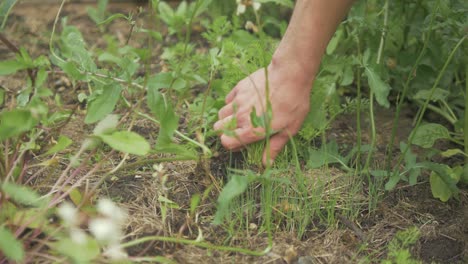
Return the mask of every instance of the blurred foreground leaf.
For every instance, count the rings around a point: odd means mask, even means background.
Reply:
[[[22,261],[24,257],[24,253],[23,246],[20,241],[18,241],[10,230],[3,226],[0,226],[0,250],[9,260],[17,262],[21,262]]]
[[[129,131],[120,131],[110,134],[104,134],[98,135],[103,141],[114,149],[123,152],[142,156],[147,154],[150,150],[150,146],[148,142],[143,137],[136,133]]]

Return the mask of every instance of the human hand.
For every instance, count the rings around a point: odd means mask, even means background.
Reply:
[[[276,65],[272,63],[268,66],[269,86],[270,93],[269,98],[272,108],[271,131],[278,131],[270,137],[269,149],[264,150],[262,162],[266,167],[267,163],[267,156],[270,160],[270,165],[292,136],[298,132],[309,110],[310,96],[310,90],[312,85],[313,77],[304,75],[304,71],[297,69],[291,65]],[[221,131],[235,118],[237,126],[233,131],[235,136],[229,136],[224,133],[220,136],[222,145],[227,149],[232,150],[238,150],[251,143],[261,140],[265,138],[265,128],[261,127],[254,127],[250,118],[250,114],[254,108],[258,117],[262,115],[266,112],[266,81],[264,69],[259,69],[248,77],[240,81],[227,96],[225,100],[226,104],[219,112],[219,121],[215,123],[214,129]]]

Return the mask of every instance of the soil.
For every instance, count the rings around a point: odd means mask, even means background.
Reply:
[[[352,263],[366,259],[370,262],[378,262],[386,257],[388,244],[398,231],[415,226],[421,231],[421,237],[412,249],[413,256],[425,263],[468,263],[468,189],[462,186],[459,201],[453,199],[446,203],[433,199],[427,179],[414,186],[400,185],[395,190],[385,194],[375,211],[370,212],[362,211],[354,221],[340,216],[338,226],[315,225],[301,240],[294,234],[280,230],[275,233],[273,249],[267,255],[260,257],[247,256],[242,254],[221,252],[190,246],[160,242],[148,243],[131,249],[129,253],[133,255],[161,255],[181,263]],[[235,165],[241,163],[243,156],[220,151],[206,167],[194,161],[164,162],[164,176],[154,175],[151,166],[155,160],[128,160],[128,166],[121,169],[116,176],[109,180],[101,187],[100,194],[110,196],[131,214],[126,230],[132,238],[148,235],[168,235],[194,239],[201,229],[205,240],[217,244],[222,244],[227,235],[220,227],[210,225],[216,202],[217,192],[214,187],[201,205],[197,224],[184,212],[188,210],[171,210],[163,222],[159,198],[166,197],[185,209],[190,208],[190,200],[193,194],[203,193],[210,184],[208,174],[221,179],[225,175],[227,164]],[[57,0],[38,4],[35,0],[16,5],[5,33],[12,42],[27,49],[32,56],[47,55],[50,33],[59,5]],[[62,76],[58,75],[50,77],[49,85],[62,96],[64,108],[77,109],[71,121],[60,131],[75,141],[68,153],[75,152],[83,138],[92,128],[83,124],[84,110],[75,97],[82,87],[71,83]],[[78,27],[89,44],[95,48],[106,46],[101,33],[87,15],[86,8],[89,4],[81,3],[70,3],[65,5],[62,16],[68,16],[68,23]],[[336,121],[328,136],[334,138],[342,145],[355,143],[355,117],[343,116]],[[241,237],[231,239],[231,245],[261,250],[267,246],[267,239],[264,234],[253,229],[251,233]],[[378,110],[376,119],[379,133],[378,144],[384,146],[388,140],[393,112],[389,110]],[[25,86],[26,73],[19,73],[12,76],[0,77],[0,86],[6,90],[11,98]],[[117,20],[108,29],[109,33],[117,36],[124,44],[130,27],[127,23]],[[398,137],[403,140],[411,132],[412,114],[409,109],[402,115]],[[158,127],[142,121],[134,126],[135,130],[153,142]],[[141,6],[141,2],[111,3],[109,9],[113,12],[129,13]],[[53,183],[63,167],[59,166],[46,172],[51,175],[47,181],[39,180],[35,184],[45,187]],[[0,60],[15,58],[4,46],[0,44]],[[137,46],[144,45],[135,34],[130,41],[130,45]],[[138,18],[137,23],[148,23],[143,15]],[[155,62],[150,68],[157,70],[161,65]],[[345,175],[336,169],[335,173],[338,177]],[[384,157],[384,149],[375,154]],[[116,155],[115,162],[119,163],[122,157]],[[97,174],[91,184],[100,180]],[[157,53],[162,47],[155,47]],[[156,155],[154,159],[164,158]]]

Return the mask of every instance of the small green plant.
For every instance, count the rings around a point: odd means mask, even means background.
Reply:
[[[416,227],[411,227],[405,230],[397,232],[395,236],[388,245],[388,251],[387,258],[380,263],[385,264],[417,264],[422,262],[413,258],[410,251],[410,247],[415,244],[418,240],[420,236],[420,230]]]
[[[109,0],[98,0],[97,2],[97,6],[96,8],[90,7],[88,7],[87,12],[88,12],[88,16],[98,25],[104,22],[106,18],[106,13]],[[102,32],[105,29],[101,28],[100,28]]]

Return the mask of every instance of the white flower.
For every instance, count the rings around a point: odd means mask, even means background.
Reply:
[[[120,260],[128,258],[128,255],[121,246],[122,245],[116,244],[112,244],[114,245],[111,245],[105,250],[103,254],[113,260]]]
[[[66,225],[71,226],[79,225],[78,224],[78,210],[70,203],[66,202],[61,204],[58,208],[57,212]]]
[[[126,212],[113,203],[111,200],[107,199],[100,199],[97,205],[97,208],[98,212],[114,221],[118,224],[124,223],[127,216]]]
[[[238,0],[237,12],[235,13],[239,16],[241,14],[245,13],[246,9],[246,5],[242,4],[241,2],[240,4],[240,0]]]
[[[258,11],[260,9],[261,5],[261,3],[255,1],[254,0],[252,5],[255,11]]]
[[[72,241],[78,244],[84,245],[87,241],[87,238],[85,232],[82,230],[78,228],[71,228],[70,231],[70,237]]]
[[[247,6],[252,6],[255,11],[257,11],[260,9],[261,5],[261,3],[255,0],[236,0],[237,6],[237,10],[236,14],[239,16],[241,14],[245,13]]]
[[[159,163],[160,164],[155,164],[153,165],[153,169],[157,172],[162,172],[164,168],[163,164]]]
[[[89,228],[91,232],[96,239],[100,241],[111,243],[119,242],[121,237],[120,227],[114,222],[110,219],[104,218],[99,218],[95,219],[92,219],[89,224]]]
[[[250,30],[256,33],[258,33],[258,27],[251,21],[247,21],[245,27],[246,30]]]

